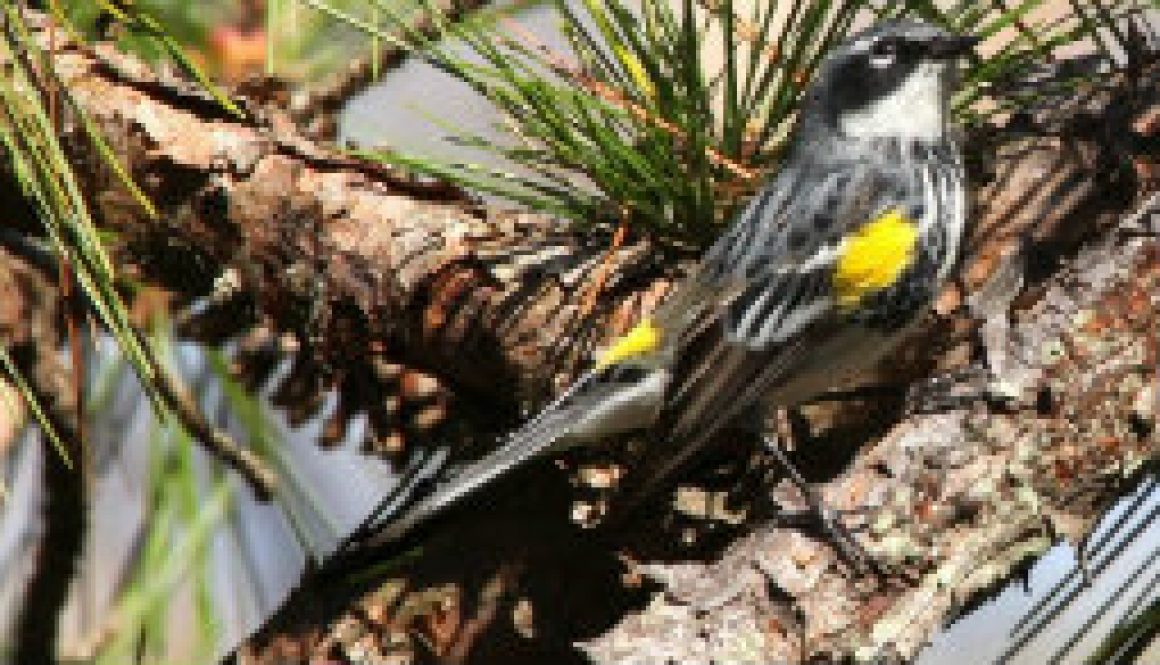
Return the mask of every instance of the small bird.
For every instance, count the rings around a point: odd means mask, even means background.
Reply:
[[[926,311],[958,260],[967,210],[964,167],[951,122],[949,103],[957,82],[958,61],[978,40],[953,34],[932,24],[891,20],[861,31],[827,55],[804,93],[795,137],[781,169],[752,199],[721,238],[708,249],[695,269],[659,308],[611,346],[591,370],[488,455],[464,467],[374,528],[368,545],[396,541],[424,521],[529,460],[620,433],[651,428],[665,444],[644,485],[653,487],[698,451],[716,433],[774,407],[793,407],[825,393],[853,373],[870,368],[889,355]]]

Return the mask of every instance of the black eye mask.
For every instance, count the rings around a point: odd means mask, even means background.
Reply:
[[[830,101],[826,111],[836,114],[865,108],[875,101],[892,93],[903,84],[918,65],[919,58],[885,52],[874,53],[881,40],[867,52],[850,58],[836,67],[831,73],[828,93]],[[903,53],[915,47],[922,48],[915,43],[902,40],[891,40],[892,45],[882,48],[901,49]],[[885,57],[894,54],[894,60],[885,66],[876,66],[870,63],[875,57]],[[837,116],[829,118],[832,126],[836,125]]]
[[[874,57],[880,57],[893,56],[899,59],[912,59],[920,57],[928,52],[927,44],[909,40],[899,36],[888,36],[878,40],[869,48],[869,56]]]

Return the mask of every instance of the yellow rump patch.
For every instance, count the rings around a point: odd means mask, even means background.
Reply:
[[[914,221],[896,210],[884,214],[864,225],[848,238],[841,247],[833,277],[833,286],[839,307],[845,309],[856,307],[866,295],[892,285],[911,262],[918,239],[918,228]]]
[[[597,369],[602,369],[629,359],[649,354],[659,348],[662,338],[662,331],[650,319],[645,319],[619,339],[604,353],[597,364]]]

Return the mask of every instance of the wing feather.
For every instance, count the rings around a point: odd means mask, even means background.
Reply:
[[[647,479],[643,494],[696,453],[720,430],[748,414],[770,394],[801,371],[814,348],[820,348],[850,328],[834,301],[831,279],[843,236],[892,209],[921,216],[925,190],[918,175],[894,168],[869,169],[853,162],[811,172],[808,168],[776,178],[742,213],[736,225],[707,253],[694,276],[695,298],[713,297],[695,307],[686,296],[672,299],[678,311],[697,311],[697,323],[686,326],[679,340],[659,429],[671,445],[655,446],[642,469]]]

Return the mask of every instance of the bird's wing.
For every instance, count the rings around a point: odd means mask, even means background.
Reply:
[[[648,491],[700,449],[719,429],[746,415],[772,391],[797,376],[810,352],[850,334],[850,316],[855,315],[860,298],[872,296],[884,279],[900,276],[916,258],[919,220],[934,212],[920,173],[889,167],[868,168],[858,163],[840,164],[786,171],[757,195],[726,235],[708,251],[691,281],[693,304],[687,294],[677,294],[658,314],[667,323],[693,312],[693,320],[686,320],[677,341],[660,429],[670,444],[646,458],[641,471],[647,478],[641,493]],[[882,229],[882,236],[860,244],[850,241],[866,229]]]

